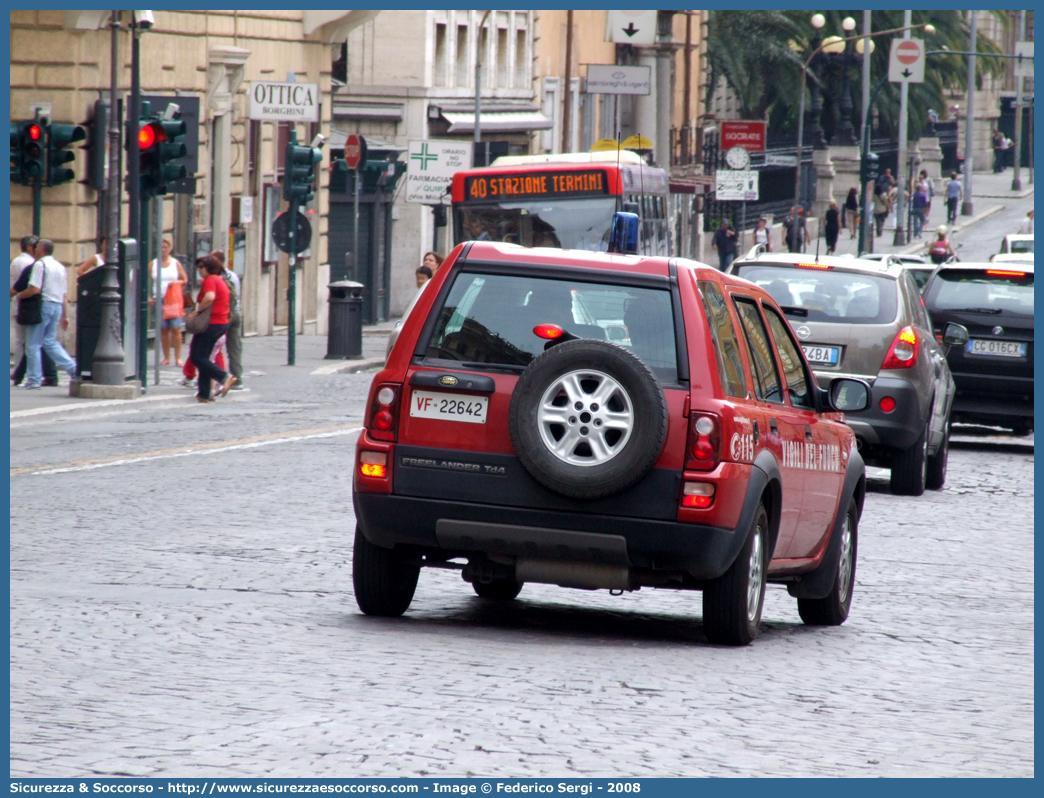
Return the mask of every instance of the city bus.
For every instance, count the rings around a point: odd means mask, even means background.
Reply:
[[[644,255],[671,255],[668,204],[669,179],[665,170],[648,166],[637,153],[624,151],[498,157],[490,166],[457,171],[451,186],[453,244],[471,240],[503,241],[530,247],[551,247],[606,252],[613,213],[620,211],[632,211],[640,216],[639,252]]]

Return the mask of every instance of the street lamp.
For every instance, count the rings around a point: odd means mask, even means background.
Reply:
[[[800,83],[799,96],[798,128],[795,183],[795,207],[800,204],[801,194],[800,190],[801,182],[801,169],[804,124],[804,98],[809,68],[812,62],[823,50],[825,44],[821,43],[808,57],[803,64]],[[923,29],[927,35],[935,34],[935,28],[930,22],[884,30],[864,35],[847,36],[840,39],[832,37],[831,45],[835,46],[841,43],[855,42],[856,53],[863,54],[865,47],[862,41],[869,40],[869,52],[873,52],[874,46],[873,38],[910,30]],[[821,19],[826,24],[822,14],[815,14],[812,19],[813,28]],[[869,107],[863,111],[868,114]],[[852,19],[853,30],[855,23]]]

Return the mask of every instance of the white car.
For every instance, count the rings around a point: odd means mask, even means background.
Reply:
[[[1008,254],[1033,255],[1034,249],[1034,236],[1031,234],[1009,234],[1002,240],[1000,249],[998,254],[1004,255]]]

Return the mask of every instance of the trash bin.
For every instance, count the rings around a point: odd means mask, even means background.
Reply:
[[[341,280],[329,284],[328,347],[325,359],[358,359],[362,357],[362,328],[363,284],[348,280]]]

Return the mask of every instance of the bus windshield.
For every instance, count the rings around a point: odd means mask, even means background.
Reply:
[[[616,199],[612,197],[572,198],[561,200],[542,200],[473,204],[455,207],[455,241],[482,240],[515,243],[528,247],[549,247],[595,251],[607,251],[610,225],[616,208]]]

